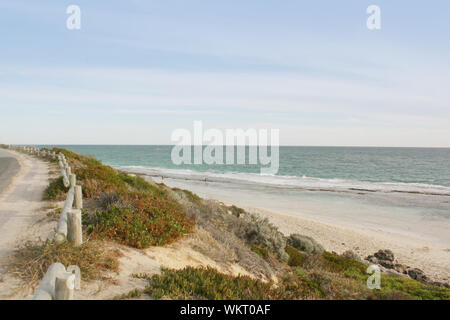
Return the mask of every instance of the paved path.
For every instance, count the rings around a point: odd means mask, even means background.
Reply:
[[[17,246],[20,241],[29,236],[27,233],[37,220],[33,218],[43,205],[42,198],[43,192],[48,184],[48,164],[35,158],[15,152],[0,150],[0,157],[5,158],[10,160],[0,160],[0,175],[4,185],[11,181],[10,186],[5,186],[3,191],[0,195],[0,300],[6,293],[6,283],[2,284],[6,275],[5,266],[7,265],[9,256]]]
[[[9,152],[0,148],[0,195],[10,183],[12,178],[19,172],[20,167],[19,163],[15,157]]]

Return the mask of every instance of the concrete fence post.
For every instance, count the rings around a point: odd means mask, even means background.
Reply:
[[[74,188],[70,188],[63,208],[61,212],[61,215],[58,221],[55,238],[54,239],[57,243],[61,243],[65,241],[68,234],[68,230],[69,218],[68,216],[70,211],[72,210],[74,199]]]
[[[75,209],[82,209],[83,207],[82,191],[82,187],[78,185],[76,185],[75,188]]]
[[[67,271],[63,264],[59,263],[53,263],[48,269],[38,288],[35,293],[33,300],[74,300],[74,291],[77,286],[77,281],[81,280],[80,274],[75,274],[69,270],[78,269],[79,271],[79,268],[75,266],[69,266]]]
[[[66,271],[65,266],[60,263],[53,263],[48,269],[44,277],[41,281],[39,286],[34,295],[33,300],[51,300],[55,299],[55,278],[60,274]]]
[[[57,276],[55,280],[55,300],[73,300],[74,298],[75,280],[75,275],[70,273],[65,273]]]
[[[83,241],[82,240],[82,227],[81,214],[81,210],[77,209],[73,209],[75,210],[71,210],[68,214],[68,239],[74,246],[78,246],[82,245]]]
[[[70,186],[72,189],[72,187],[74,188],[76,184],[76,175],[74,174],[70,174],[69,177]]]

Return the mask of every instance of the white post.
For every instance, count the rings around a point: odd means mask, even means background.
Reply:
[[[82,191],[82,187],[78,185],[76,186],[75,187],[75,209],[82,209],[83,207]]]
[[[55,238],[54,238],[57,243],[61,243],[65,241],[68,233],[68,225],[69,221],[68,213],[72,210],[74,199],[74,188],[70,188],[63,208],[61,214],[60,218],[58,221]]]
[[[68,239],[74,246],[78,246],[82,245],[82,229],[81,214],[81,210],[77,209],[73,209],[75,210],[71,210],[68,214]]]
[[[34,295],[33,300],[51,300],[55,299],[55,278],[60,274],[66,272],[65,266],[60,263],[55,263],[50,266],[40,284]]]
[[[70,174],[69,179],[71,189],[72,187],[74,188],[76,184],[76,175],[74,174]]]
[[[55,280],[55,300],[73,300],[74,298],[75,280],[75,274],[65,273],[57,276]]]

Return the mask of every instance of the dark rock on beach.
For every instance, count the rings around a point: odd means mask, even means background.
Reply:
[[[407,269],[409,268],[405,265],[396,263],[394,266],[394,270],[398,272],[399,273],[403,274],[407,274]]]
[[[392,251],[388,249],[384,250],[380,250],[374,254],[375,257],[381,261],[385,261],[394,262],[394,255]]]
[[[449,288],[450,285],[446,283],[436,282],[430,280],[421,269],[409,267],[409,266],[402,264],[396,262],[394,254],[391,250],[385,249],[387,250],[380,250],[373,255],[369,255],[364,259],[370,262],[370,263],[379,265],[385,268],[385,272],[390,273],[396,273],[401,275],[405,275],[412,279],[419,281],[426,284],[444,287]]]
[[[427,277],[422,270],[421,270],[417,268],[408,268],[407,271],[408,276],[413,279],[416,280],[423,282],[428,282],[428,278]]]

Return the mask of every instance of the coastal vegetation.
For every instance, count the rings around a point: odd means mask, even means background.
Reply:
[[[91,238],[113,240],[125,245],[137,248],[146,248],[156,245],[163,245],[173,242],[192,230],[195,221],[185,214],[182,207],[168,195],[164,189],[155,184],[151,184],[142,178],[118,171],[109,166],[104,165],[99,161],[91,157],[80,155],[65,149],[54,148],[52,151],[63,153],[77,177],[77,183],[82,186],[83,196],[88,204],[84,213],[83,220],[88,222],[86,230]]]
[[[223,274],[210,267],[204,268],[198,268],[188,267],[181,270],[172,270],[163,268],[161,276],[155,275],[151,277],[143,275],[136,277],[147,278],[149,283],[144,292],[157,299],[165,298],[176,299],[197,299],[220,300],[228,299],[237,300],[256,300],[267,299],[271,297],[280,298],[280,291],[270,283],[267,283],[253,279],[247,276],[232,276]]]
[[[231,275],[206,265],[201,267],[190,266],[179,269],[162,268],[161,274],[142,274],[134,276],[147,280],[147,285],[144,291],[136,289],[115,298],[120,299],[139,298],[143,295],[149,295],[153,298],[186,299],[445,299],[450,300],[450,289],[422,282],[398,275],[381,274],[381,290],[368,290],[366,283],[368,278],[367,265],[350,251],[341,255],[327,251],[313,239],[299,234],[284,235],[268,221],[235,206],[229,206],[216,201],[203,199],[189,191],[150,182],[141,177],[116,170],[91,157],[81,155],[65,149],[55,148],[51,151],[63,153],[77,177],[77,183],[82,186],[85,203],[83,211],[83,227],[87,241],[81,248],[74,248],[69,243],[58,244],[51,242],[28,244],[19,250],[15,256],[12,265],[14,272],[27,281],[38,281],[52,262],[59,261],[66,265],[75,264],[80,266],[85,279],[101,279],[106,272],[118,272],[120,254],[118,250],[106,249],[103,240],[139,249],[166,245],[181,239],[188,234],[201,234],[204,245],[197,245],[197,250],[212,260],[226,267],[237,266],[245,271],[247,275]],[[45,198],[59,200],[66,190],[60,178],[50,183],[45,193]]]
[[[65,193],[69,190],[64,186],[63,179],[61,176],[53,181],[52,180],[46,189],[45,188],[44,195],[44,200],[61,200],[65,197]]]
[[[450,289],[435,286],[427,285],[415,280],[392,276],[382,275],[382,283],[381,290],[369,290],[366,286],[366,282],[369,275],[365,273],[367,266],[354,260],[326,252],[303,267],[293,266],[285,270],[283,275],[278,283],[266,282],[246,276],[234,276],[223,274],[212,268],[199,268],[187,267],[180,270],[176,270],[163,268],[161,275],[140,275],[136,276],[148,280],[148,284],[144,292],[156,299],[166,298],[173,299],[263,299],[289,299],[368,299],[372,300],[385,299],[407,300],[416,299],[439,300],[450,300]]]
[[[427,284],[400,276],[381,274],[382,290],[368,290],[366,283],[368,278],[367,265],[363,263],[350,251],[340,255],[327,251],[312,238],[296,234],[285,237],[272,225],[267,220],[256,217],[235,206],[231,207],[207,200],[193,199],[191,195],[180,189],[176,189],[177,201],[182,204],[188,215],[195,217],[196,223],[218,240],[229,243],[234,236],[243,242],[239,246],[249,248],[259,257],[247,259],[243,254],[239,264],[245,266],[257,263],[256,269],[267,275],[274,271],[279,279],[279,282],[264,281],[243,276],[230,276],[209,268],[194,268],[190,267],[180,270],[163,269],[162,275],[140,275],[149,281],[145,292],[155,298],[188,299],[210,299],[214,297],[222,299],[259,299],[332,299],[450,299],[450,289]],[[255,267],[246,269],[255,271]],[[225,290],[232,287],[232,292]]]

